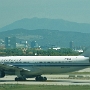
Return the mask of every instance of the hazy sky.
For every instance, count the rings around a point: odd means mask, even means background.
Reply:
[[[0,0],[0,27],[2,27],[11,23],[18,20],[25,18],[39,17],[40,18],[49,18],[58,19],[62,19],[70,21],[78,22],[83,23],[90,23],[90,0]]]

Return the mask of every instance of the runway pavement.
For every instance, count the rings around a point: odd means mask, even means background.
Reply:
[[[69,78],[68,79],[69,75],[44,75],[46,76],[48,80],[46,81],[35,81],[35,79],[34,78],[30,78],[26,80],[28,81],[14,81],[14,78],[17,76],[5,76],[4,78],[0,78],[0,84],[23,84],[36,85],[90,85],[90,79],[80,78]]]

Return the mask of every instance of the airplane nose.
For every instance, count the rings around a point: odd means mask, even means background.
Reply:
[[[90,62],[90,56],[89,58],[89,64]]]

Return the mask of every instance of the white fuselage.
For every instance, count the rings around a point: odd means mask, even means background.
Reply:
[[[8,56],[4,57],[0,57],[0,63],[3,64],[12,65],[20,68],[25,69],[31,72],[29,74],[33,75],[35,74],[39,75],[38,74],[42,75],[40,74],[52,74],[61,73],[65,73],[74,71],[86,68],[87,67],[90,65],[89,57],[79,56]],[[24,75],[24,72],[23,73]]]

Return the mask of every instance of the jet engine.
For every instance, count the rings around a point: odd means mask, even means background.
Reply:
[[[5,76],[5,72],[4,71],[0,71],[0,78],[3,78]]]

